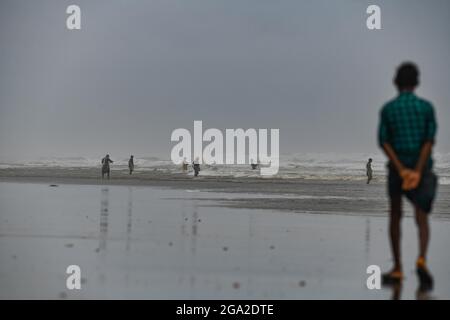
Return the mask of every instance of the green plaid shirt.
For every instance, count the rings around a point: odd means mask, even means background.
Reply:
[[[427,141],[434,141],[436,133],[437,127],[434,110],[431,103],[419,98],[413,92],[405,92],[400,94],[397,98],[384,105],[381,111],[378,138],[380,146],[387,142],[391,145],[402,163],[406,166],[412,168],[414,167],[418,159],[422,145]],[[428,167],[431,168],[432,164],[431,156],[428,162]]]

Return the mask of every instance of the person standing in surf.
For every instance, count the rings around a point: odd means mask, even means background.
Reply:
[[[101,162],[102,164],[102,179],[103,179],[105,174],[107,174],[107,177],[109,180],[110,176],[110,163],[114,163],[113,162],[110,158],[108,153],[102,160]]]
[[[197,177],[200,171],[200,166],[199,159],[197,156],[193,162],[194,176]]]
[[[400,225],[402,214],[402,198],[403,194],[413,204],[419,239],[419,252],[416,264],[416,271],[419,278],[420,290],[431,290],[433,286],[433,279],[426,265],[426,258],[429,241],[429,225],[428,221],[437,188],[437,177],[432,170],[433,161],[431,156],[437,130],[437,126],[434,109],[431,103],[415,95],[414,91],[419,83],[419,71],[414,63],[404,63],[397,70],[394,83],[400,93],[396,98],[385,104],[381,110],[378,134],[378,141],[380,146],[389,159],[388,168],[388,192],[390,200],[390,209],[389,232],[394,265],[390,272],[383,274],[382,279],[384,284],[402,283],[403,276],[400,248]]]
[[[372,165],[372,160],[373,159],[369,158],[367,163],[366,166],[367,183],[368,185],[372,179],[372,170],[371,163]]]
[[[255,163],[253,159],[251,159],[251,166],[252,170],[256,170],[258,167],[258,163]]]
[[[131,175],[134,170],[134,157],[135,156],[131,155],[129,161],[128,160],[129,174]]]

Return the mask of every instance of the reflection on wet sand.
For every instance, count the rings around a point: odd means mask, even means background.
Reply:
[[[195,256],[196,250],[197,237],[198,227],[197,223],[198,221],[198,211],[197,204],[195,201],[192,207],[192,222],[191,241],[191,250],[192,256]]]
[[[191,253],[190,258],[191,263],[190,270],[189,285],[191,298],[195,298],[195,287],[196,279],[195,275],[196,261],[197,241],[198,231],[198,208],[197,201],[194,201],[192,206],[191,231],[190,235],[191,239],[190,245],[191,243],[190,249]]]
[[[67,292],[66,298],[107,299],[191,299],[262,299],[266,298],[281,299],[384,299],[430,299],[429,293],[417,289],[417,280],[409,263],[403,288],[395,287],[388,290],[367,290],[365,270],[369,264],[385,264],[388,254],[387,228],[386,217],[362,216],[254,210],[242,208],[231,209],[215,205],[215,201],[196,200],[223,198],[221,194],[141,187],[115,186],[67,185],[57,188],[50,188],[46,185],[0,183],[0,190],[2,210],[0,264],[0,279],[0,298],[55,298],[55,289],[65,285],[65,278],[60,277],[69,263],[79,264],[85,279],[80,292]],[[437,280],[431,299],[444,299],[450,296],[448,281],[448,255],[443,254],[448,246],[450,221],[439,219],[431,220],[435,235],[432,248],[433,263],[431,267]],[[405,243],[414,244],[417,236],[414,228],[404,228]],[[404,255],[411,261],[416,252],[415,245],[404,246]],[[412,216],[406,216],[404,221],[412,226],[414,222]]]
[[[180,245],[181,255],[184,257],[182,265],[182,271],[178,279],[178,285],[182,285],[187,277],[188,281],[190,299],[195,298],[196,271],[196,260],[198,229],[198,222],[199,224],[197,203],[195,200],[193,204],[182,203],[181,210],[181,226],[180,224],[181,238]],[[185,213],[187,208],[190,209],[190,214]]]
[[[432,298],[429,290],[424,290],[419,284],[419,286],[416,292],[416,300],[431,300]]]
[[[254,221],[254,215],[255,214],[251,213],[248,218],[248,236],[247,249],[248,255],[247,266],[248,270],[247,283],[247,294],[250,295],[251,293],[250,288],[252,287],[251,283],[251,279],[250,275],[252,274],[253,265],[252,267],[252,239],[254,235],[254,229],[253,231]],[[237,283],[234,283],[234,287],[239,287],[239,283],[235,282]]]
[[[368,266],[368,262],[370,255],[370,218],[367,218],[366,221],[365,238],[365,247],[366,263]]]
[[[181,236],[181,240],[179,244],[180,253],[184,258],[181,264],[182,270],[179,275],[177,284],[181,287],[186,282],[190,299],[196,299],[199,285],[197,279],[200,265],[198,264],[199,228],[200,223],[198,202],[195,200],[190,203],[184,202],[181,206],[180,214],[181,222],[180,226]],[[101,202],[99,232],[99,242],[98,251],[100,259],[99,272],[99,278],[101,283],[105,284],[105,263],[108,238],[109,221],[109,189],[104,187],[101,191]],[[254,247],[257,243],[253,243],[258,227],[255,214],[251,211],[248,215],[248,228],[245,236],[247,245],[247,255],[244,264],[247,268],[246,285],[246,294],[250,296],[254,295],[252,271],[258,267],[253,264]],[[125,242],[125,256],[127,261],[132,261],[130,255],[132,238],[133,216],[133,189],[129,186],[126,210],[126,231],[124,240]],[[371,218],[365,219],[364,240],[364,252],[366,257],[366,261],[370,261],[371,235]],[[391,300],[399,300],[402,298],[403,288],[402,284],[397,284],[386,287],[391,291]],[[416,292],[415,297],[419,300],[426,300],[430,299],[429,291],[423,290],[419,287]],[[129,266],[127,262],[125,273],[125,286],[129,289],[131,275]],[[216,280],[215,291],[221,291],[223,287],[219,276]],[[232,285],[233,289],[238,289],[242,287],[242,282],[235,281]],[[229,246],[223,246],[223,251],[229,251]],[[280,297],[285,297],[282,292]],[[173,246],[172,241],[168,245]],[[236,270],[240,270],[238,266]]]
[[[403,284],[401,283],[395,283],[397,284],[385,285],[383,286],[391,291],[391,300],[401,300],[403,289]],[[429,289],[423,288],[422,284],[419,283],[419,285],[415,293],[415,296],[416,300],[428,300],[432,299],[431,294],[430,296],[431,292]]]
[[[109,192],[108,188],[103,188],[101,192],[101,204],[99,228],[99,252],[103,253],[106,249],[107,241],[108,226],[109,206]]]
[[[186,223],[188,220],[185,209],[186,209],[186,204],[183,202],[181,205],[181,222],[180,226],[181,230],[181,239],[180,243],[181,249],[181,253],[180,253],[182,257],[185,257],[185,239],[186,239],[188,235],[186,231]],[[179,275],[178,280],[178,285],[180,285],[181,286],[184,281],[185,275],[185,271],[186,267],[185,263],[185,259],[182,260],[184,261],[181,266],[182,269]]]
[[[100,209],[99,230],[99,244],[97,252],[99,253],[100,257],[99,275],[99,279],[100,283],[104,284],[106,280],[106,277],[104,272],[105,260],[107,244],[108,224],[109,210],[109,189],[106,187],[101,189],[101,205]]]
[[[132,189],[130,186],[128,189],[128,200],[127,215],[126,234],[126,251],[128,252],[130,249],[131,236],[132,226],[132,216],[133,206],[132,193]]]
[[[128,202],[127,209],[126,230],[126,234],[125,257],[125,261],[126,259],[125,268],[125,284],[127,288],[130,286],[130,263],[132,263],[132,259],[130,257],[131,238],[132,232],[132,227],[133,205],[133,189],[132,187],[128,187]]]
[[[391,292],[391,300],[401,300],[401,296],[403,287],[402,283],[398,283],[387,286],[390,288]]]

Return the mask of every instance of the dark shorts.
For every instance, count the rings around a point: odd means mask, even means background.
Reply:
[[[436,194],[437,188],[437,177],[432,171],[428,169],[424,171],[419,185],[416,189],[408,191],[402,190],[402,180],[397,171],[389,166],[388,185],[388,192],[391,199],[400,196],[404,194],[413,204],[417,206],[426,213],[431,212],[434,199]]]

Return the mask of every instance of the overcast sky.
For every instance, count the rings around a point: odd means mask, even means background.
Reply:
[[[45,156],[101,156],[108,152],[112,155],[160,156],[169,158],[171,149],[170,134],[176,128],[193,129],[193,120],[203,120],[204,128],[280,128],[280,153],[317,152],[377,152],[376,132],[379,108],[397,94],[391,82],[397,65],[405,60],[417,61],[422,73],[418,94],[434,102],[439,121],[438,150],[450,153],[450,40],[450,1],[385,0],[328,0],[279,0],[106,0],[72,1],[0,0],[0,160],[34,158]],[[366,28],[366,9],[369,4],[378,4],[382,11],[382,30],[372,32]],[[66,7],[77,3],[82,9],[82,31],[66,30]]]

